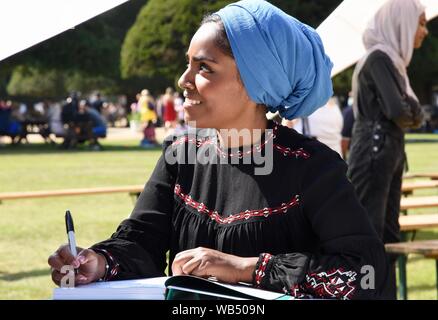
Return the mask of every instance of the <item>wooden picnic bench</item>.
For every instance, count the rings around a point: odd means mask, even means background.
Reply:
[[[436,280],[437,298],[438,296],[438,240],[425,240],[423,241],[415,241],[395,243],[390,243],[385,245],[386,251],[391,253],[398,254],[399,272],[400,279],[399,280],[399,293],[401,298],[405,300],[407,299],[407,280],[406,269],[407,255],[411,253],[416,254],[420,254],[426,258],[430,258],[435,259],[436,275]],[[404,266],[403,269],[399,267]]]
[[[438,180],[424,180],[424,181],[404,182],[403,181],[402,188],[402,192],[404,196],[410,195],[412,194],[414,190],[426,189],[430,189],[437,188],[438,190]]]
[[[10,192],[0,193],[0,202],[4,200],[30,199],[33,198],[56,197],[67,196],[90,195],[95,194],[122,193],[125,192],[137,196],[140,194],[144,187],[143,185],[132,185],[130,186],[107,187],[87,188],[72,189],[56,190],[36,191],[18,192]]]
[[[399,217],[400,231],[404,232],[415,231],[421,229],[434,228],[438,228],[438,213],[436,214],[425,214],[407,215],[403,215]]]
[[[438,240],[432,240],[437,242],[425,243],[422,241],[413,241],[406,242],[407,238],[407,232],[413,232],[412,240],[417,230],[429,228],[438,228],[438,214],[429,214],[407,215],[408,209],[429,208],[438,207],[438,196],[428,196],[426,197],[416,197],[402,198],[400,209],[403,215],[400,215],[399,220],[402,242],[395,244],[386,244],[385,246],[388,252],[390,252],[399,254],[398,262],[399,270],[399,291],[401,299],[407,299],[407,274],[406,270],[407,256],[408,253],[418,253],[422,254],[426,257],[431,257],[427,251],[424,250],[436,245],[438,250]],[[400,250],[408,250],[405,252]]]
[[[438,173],[433,172],[429,172],[427,173],[411,173],[405,174],[403,175],[403,179],[424,178],[426,178],[434,180],[438,180]]]
[[[413,197],[403,198],[401,199],[401,203],[400,210],[405,213],[409,209],[425,208],[438,207],[438,196],[419,196],[417,197]]]

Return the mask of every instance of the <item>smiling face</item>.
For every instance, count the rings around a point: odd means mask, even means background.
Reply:
[[[426,27],[427,22],[426,18],[425,13],[422,13],[419,18],[419,22],[415,36],[414,43],[414,48],[416,49],[420,48],[423,42],[424,38],[428,35],[428,31],[427,26]]]
[[[178,84],[184,91],[185,100],[184,105],[185,121],[196,121],[197,128],[213,128],[217,129],[236,128],[251,128],[251,122],[257,111],[256,103],[250,100],[240,79],[237,67],[233,58],[222,51],[217,46],[215,41],[219,30],[217,23],[208,22],[202,25],[195,34],[192,39],[187,53],[188,65],[186,70],[179,79]]]

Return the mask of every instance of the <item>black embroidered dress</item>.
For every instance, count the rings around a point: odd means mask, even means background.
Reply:
[[[223,150],[218,147],[215,136],[192,138],[188,135],[174,138],[167,144],[129,219],[123,221],[111,238],[91,247],[105,254],[113,263],[110,276],[115,279],[163,276],[166,266],[166,254],[169,250],[169,265],[178,252],[198,247],[207,247],[238,256],[259,257],[254,276],[254,285],[268,290],[288,292],[297,297],[309,296],[344,299],[357,298],[379,298],[386,279],[387,268],[383,246],[373,229],[364,210],[360,205],[345,175],[346,165],[337,153],[315,140],[307,138],[286,127],[269,121],[270,132],[263,136],[263,143],[253,146],[251,150]],[[173,163],[167,160],[184,150],[187,154],[194,150],[221,159],[236,159],[241,161],[237,164],[191,164]],[[267,155],[270,147],[273,161],[271,174],[255,174],[255,169],[262,166],[251,157]],[[375,290],[361,288],[360,281],[366,266],[372,266],[375,276]]]

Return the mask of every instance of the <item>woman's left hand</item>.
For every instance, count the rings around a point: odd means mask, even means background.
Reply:
[[[206,278],[207,277],[214,276],[220,281],[228,283],[236,283],[240,281],[250,283],[252,282],[252,277],[258,258],[246,258],[228,254],[208,248],[198,247],[198,248],[182,251],[176,255],[172,265],[172,271],[173,275],[189,274]]]

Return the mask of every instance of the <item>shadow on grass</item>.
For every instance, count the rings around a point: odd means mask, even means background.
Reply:
[[[67,150],[60,147],[60,145],[55,145],[40,143],[30,143],[32,144],[7,145],[0,147],[0,155],[22,155],[33,154],[65,154],[88,153],[95,153],[115,152],[138,151],[142,151],[146,152],[151,151],[157,151],[161,150],[161,146],[156,147],[148,149],[144,149],[137,145],[126,145],[113,143],[109,144],[103,144],[103,150],[99,151],[90,150],[89,145],[80,145],[76,148]]]
[[[438,138],[436,139],[421,139],[409,138],[404,141],[407,143],[438,143]]]
[[[409,292],[413,290],[423,291],[428,290],[435,290],[436,286],[435,285],[435,279],[431,280],[430,284],[413,285],[409,284],[408,287]]]
[[[50,269],[48,268],[43,268],[45,269],[40,269],[23,272],[13,273],[8,273],[1,271],[0,272],[0,280],[12,282],[12,281],[16,281],[31,277],[35,277],[44,276],[50,275]]]

